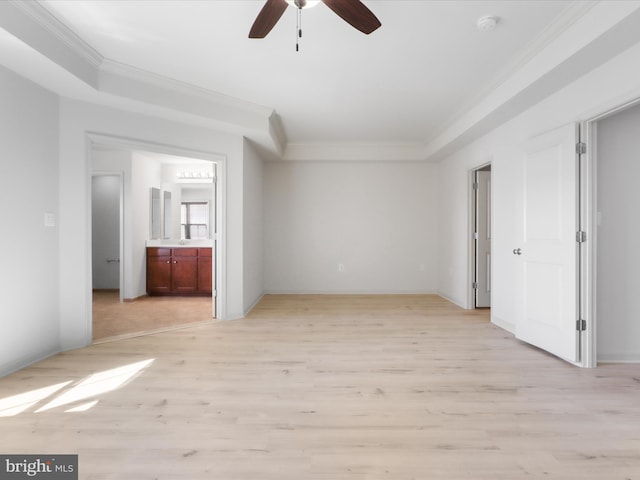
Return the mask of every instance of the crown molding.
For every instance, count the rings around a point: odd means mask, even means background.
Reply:
[[[207,122],[222,131],[251,138],[272,154],[280,156],[283,146],[276,141],[279,137],[272,135],[271,131],[278,131],[278,119],[271,108],[225,95],[120,63],[105,59],[100,69],[98,91],[126,99],[164,109],[168,112],[174,112],[179,117],[184,115]]]
[[[102,64],[104,57],[96,50],[68,27],[45,7],[36,0],[8,0],[10,4],[21,10],[25,14],[61,41],[75,53],[91,66],[97,68]]]
[[[288,143],[288,139],[280,116],[274,111],[269,118],[269,133],[274,144],[277,152],[279,156],[283,155]]]
[[[257,104],[174,79],[105,58],[102,62],[100,69],[101,74],[117,76],[121,78],[156,87],[181,95],[199,99],[222,107],[235,109],[245,112],[259,115],[268,118],[272,113],[274,109]]]
[[[38,53],[83,82],[97,93],[113,95],[125,99],[171,110],[182,115],[190,115],[216,124],[221,130],[254,138],[275,154],[282,155],[287,141],[285,131],[279,118],[271,108],[233,97],[114,61],[106,58],[78,35],[60,19],[37,0],[0,0],[0,26]]]
[[[288,143],[283,156],[284,161],[364,161],[369,162],[373,161],[386,162],[420,162],[425,161],[425,145],[421,143],[360,143],[342,142],[328,143]]]

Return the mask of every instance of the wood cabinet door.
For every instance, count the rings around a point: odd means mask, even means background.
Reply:
[[[198,258],[194,256],[174,256],[172,259],[172,271],[171,278],[173,292],[178,293],[192,293],[197,291],[197,282]]]
[[[171,291],[171,273],[172,269],[171,258],[170,256],[147,256],[147,293],[166,293]]]
[[[212,256],[199,256],[198,261],[198,292],[203,293],[212,293]]]

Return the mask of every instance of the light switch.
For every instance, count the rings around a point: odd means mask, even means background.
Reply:
[[[44,219],[45,228],[46,227],[55,227],[55,214],[50,212],[45,212]]]

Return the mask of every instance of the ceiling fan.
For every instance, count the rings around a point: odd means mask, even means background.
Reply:
[[[365,34],[370,34],[382,25],[378,18],[359,0],[320,0],[335,13],[352,26]],[[267,0],[261,11],[259,13],[249,33],[249,38],[265,38],[281,17],[288,6],[292,5],[298,8],[298,14],[300,19],[300,12],[306,7],[319,2],[315,2],[304,0]],[[301,36],[301,31],[298,27],[298,35]]]

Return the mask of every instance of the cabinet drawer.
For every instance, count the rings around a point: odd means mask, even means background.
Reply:
[[[198,255],[201,257],[212,257],[212,248],[199,248],[198,251]]]
[[[174,248],[173,251],[173,256],[178,257],[197,257],[198,253],[198,249],[196,248]]]
[[[171,250],[172,249],[168,248],[147,247],[147,255],[152,257],[163,256],[170,256],[171,254]]]

